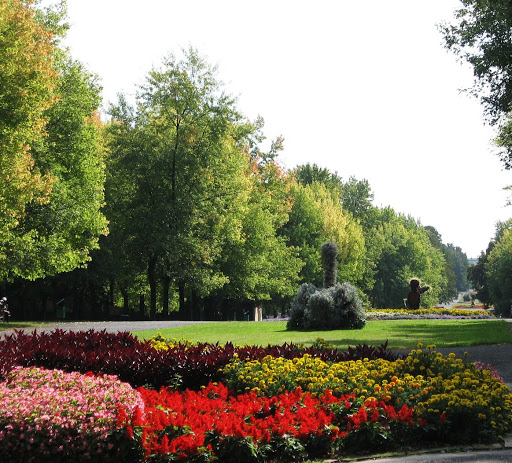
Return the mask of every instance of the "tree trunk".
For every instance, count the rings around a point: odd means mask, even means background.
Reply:
[[[123,301],[123,312],[126,314],[130,313],[129,312],[129,298],[127,290],[125,288],[121,288],[120,290],[122,295]]]
[[[157,286],[156,267],[157,260],[155,256],[151,256],[148,262],[148,280],[150,288],[150,319],[154,320],[156,317]]]
[[[113,277],[111,280],[110,278],[109,295],[108,293],[109,300],[108,302],[109,306],[113,306],[114,304],[114,291],[115,283]]]
[[[145,296],[144,294],[140,294],[139,297],[139,312],[141,319],[144,319],[145,317]]]
[[[163,290],[162,288],[163,294],[163,316],[166,320],[167,319],[169,315],[169,294],[171,279],[169,276],[165,276],[163,280]]]
[[[185,312],[185,286],[183,282],[182,282],[178,284],[179,300],[179,318],[180,320],[184,320],[186,319]]]

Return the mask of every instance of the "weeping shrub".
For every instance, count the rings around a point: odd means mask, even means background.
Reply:
[[[303,284],[300,288],[292,303],[287,329],[329,330],[334,329],[362,329],[366,323],[366,315],[356,288],[349,283],[337,284],[331,287],[318,289],[313,285]]]
[[[311,284],[303,283],[292,302],[287,329],[329,330],[334,329],[359,329],[364,327],[366,323],[366,314],[356,288],[348,283],[336,283],[336,257],[338,253],[338,249],[335,243],[329,242],[322,245],[322,261],[324,272],[324,288],[317,288]]]

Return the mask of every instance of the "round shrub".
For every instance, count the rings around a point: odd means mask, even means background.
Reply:
[[[348,283],[343,283],[342,285],[338,284],[332,288],[334,303],[334,325],[339,328],[352,329],[360,329],[364,327],[366,323],[366,313],[356,288]]]
[[[307,305],[312,294],[314,294],[318,289],[312,284],[303,283],[300,287],[292,302],[290,312],[290,317],[287,323],[287,329],[299,329],[304,328],[304,315],[305,309]]]
[[[356,288],[348,283],[338,284],[331,287],[319,289],[310,284],[303,284],[300,288],[292,303],[289,320],[287,325],[287,329],[320,329],[324,330],[337,329],[359,329],[364,327],[366,323],[366,314]]]
[[[330,288],[326,289],[321,289],[312,294],[304,310],[304,319],[303,324],[305,329],[330,329],[334,328],[334,300],[331,293]]]

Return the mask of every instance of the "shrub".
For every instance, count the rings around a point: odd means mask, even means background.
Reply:
[[[287,329],[359,329],[364,327],[366,323],[366,314],[355,287],[348,283],[338,284],[331,287],[318,289],[313,285],[303,284],[292,302],[290,313],[290,318],[287,324]]]
[[[91,374],[67,373],[57,370],[47,370],[40,368],[15,368],[0,386],[0,461],[5,462],[19,462],[112,461],[128,461],[133,454],[130,443],[122,432],[116,432],[117,422],[118,404],[122,402],[126,411],[131,414],[137,406],[143,408],[143,402],[139,393],[113,376],[104,375],[97,377]]]
[[[312,294],[307,304],[304,309],[304,315],[303,328],[311,330],[332,329],[334,328],[334,299],[332,293],[331,288],[326,289],[321,289]]]
[[[292,302],[290,310],[290,316],[287,325],[287,329],[300,329],[304,327],[304,315],[305,309],[308,303],[310,298],[318,289],[312,284],[303,283],[300,287]]]

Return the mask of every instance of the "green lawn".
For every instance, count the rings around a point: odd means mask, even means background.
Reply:
[[[216,322],[150,331],[133,333],[140,338],[147,339],[159,333],[168,338],[172,338],[223,344],[230,341],[235,344],[276,345],[293,342],[298,343],[311,344],[318,338],[322,338],[329,343],[341,348],[361,344],[380,345],[388,340],[390,348],[405,349],[415,348],[420,341],[425,346],[434,344],[438,347],[468,346],[486,344],[512,344],[512,334],[509,323],[502,320],[400,320],[384,321],[368,321],[364,329],[357,330],[311,331],[286,331],[286,322]]]

